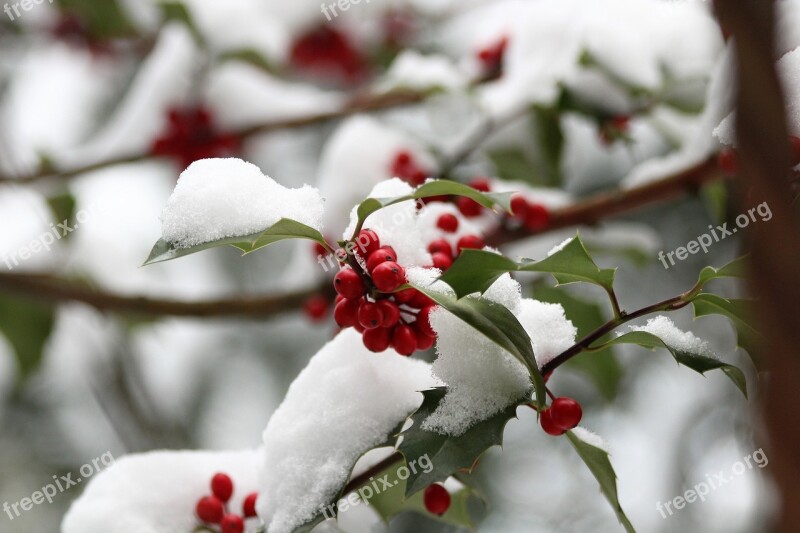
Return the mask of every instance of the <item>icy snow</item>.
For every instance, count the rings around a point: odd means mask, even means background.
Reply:
[[[268,525],[268,533],[287,533],[310,519],[337,496],[339,490],[346,482],[353,466],[361,455],[386,440],[390,432],[420,405],[423,396],[418,392],[438,384],[431,376],[429,365],[421,361],[402,357],[392,350],[377,354],[369,352],[363,345],[360,334],[351,328],[343,331],[319,351],[292,384],[282,404],[273,415],[264,432],[264,468],[261,478],[261,497],[258,502],[258,512]]]
[[[531,338],[536,359],[540,368],[549,362],[557,355],[574,344],[577,330],[566,317],[563,307],[559,304],[551,303],[546,303],[531,299],[523,299],[521,303],[521,310],[518,316],[518,320]]]
[[[265,230],[282,218],[292,219],[320,230],[323,208],[322,199],[316,189],[308,186],[298,189],[286,189],[264,174],[253,164],[234,158],[222,159],[207,159],[194,162],[182,174],[162,213],[162,237],[169,242],[185,247],[230,237],[248,235]]]
[[[631,331],[641,331],[649,333],[658,337],[668,346],[673,349],[700,355],[710,356],[712,355],[707,342],[697,337],[691,332],[685,332],[676,327],[670,318],[660,315],[651,319],[643,326],[630,326]]]
[[[390,66],[383,79],[377,83],[379,90],[387,90],[401,88],[424,90],[434,88],[438,88],[450,90],[463,89],[468,85],[468,80],[465,74],[459,70],[455,66],[447,56],[437,54],[431,55],[423,55],[413,50],[406,50],[397,57]]]
[[[575,239],[575,237],[569,237],[563,241],[559,244],[555,246],[548,251],[547,256],[549,257],[559,252],[565,248],[571,241]]]
[[[240,509],[246,495],[257,490],[257,475],[263,455],[258,449],[232,452],[180,451],[160,451],[127,456],[118,459],[115,464],[92,477],[83,493],[73,504],[63,520],[61,533],[169,533],[193,531],[198,524],[194,511],[195,504],[199,498],[210,493],[209,481],[216,472],[226,472],[234,481],[234,494],[230,504],[231,509]]]
[[[596,434],[581,426],[577,426],[571,430],[578,439],[590,445],[609,453],[608,443],[604,438]]]

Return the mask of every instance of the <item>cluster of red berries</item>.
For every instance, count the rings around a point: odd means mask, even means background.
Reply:
[[[617,140],[626,138],[630,128],[630,116],[626,115],[619,115],[611,118],[601,124],[599,135],[602,143],[607,146],[612,144]]]
[[[728,176],[734,176],[738,175],[741,169],[740,158],[738,151],[734,148],[724,148],[719,154],[717,163],[720,169]],[[789,136],[790,152],[790,166],[793,167],[800,165],[800,137]]]
[[[403,150],[396,154],[390,166],[390,172],[392,176],[397,177],[415,187],[421,185],[430,175],[415,159],[410,152]]]
[[[297,38],[292,45],[290,55],[291,64],[298,71],[303,74],[326,79],[332,79],[341,83],[354,83],[363,79],[368,73],[368,66],[363,56],[355,47],[346,34],[328,25],[320,25]]]
[[[482,71],[482,76],[484,80],[489,81],[498,79],[502,76],[503,70],[503,64],[505,53],[508,43],[508,36],[502,36],[499,40],[479,50],[476,55],[481,65]]]
[[[153,141],[150,152],[154,155],[174,158],[184,168],[197,160],[216,157],[233,155],[240,150],[240,141],[237,136],[220,133],[215,125],[211,111],[201,105],[197,107],[175,108],[169,109],[167,128]]]
[[[255,506],[257,493],[251,493],[245,499],[243,505],[243,515],[227,512],[226,505],[234,491],[233,483],[230,477],[223,473],[218,473],[213,476],[210,484],[212,495],[203,497],[197,502],[195,510],[198,518],[206,524],[219,524],[221,533],[244,533],[244,519],[256,516]]]
[[[579,423],[582,417],[582,409],[580,405],[576,400],[566,397],[560,397],[553,400],[550,406],[541,411],[540,416],[540,423],[543,430],[550,435],[555,436],[559,436],[576,427]]]
[[[423,497],[424,504],[427,511],[438,516],[445,514],[451,505],[451,497],[448,491],[443,485],[437,483],[429,486],[425,489]]]

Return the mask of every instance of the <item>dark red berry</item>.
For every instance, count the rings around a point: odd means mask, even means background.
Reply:
[[[399,151],[396,155],[390,169],[392,175],[401,179],[412,185],[416,186],[421,185],[427,179],[428,173],[420,167],[414,159],[411,153],[406,151]]]
[[[199,519],[204,522],[210,524],[219,523],[224,514],[224,504],[220,499],[214,496],[206,496],[199,500],[196,506],[196,513]]]
[[[367,291],[361,276],[351,268],[347,267],[340,270],[334,277],[334,286],[338,294],[350,299],[355,299],[360,297]]]
[[[213,495],[220,499],[223,502],[227,502],[232,495],[234,489],[232,480],[227,474],[221,473],[216,473],[211,480],[211,488]]]
[[[458,218],[452,214],[447,213],[440,216],[437,221],[437,227],[444,231],[449,233],[453,233],[457,231],[459,224]]]
[[[446,513],[450,506],[451,502],[451,497],[448,491],[440,484],[433,484],[426,488],[424,492],[424,504],[428,512],[440,516]]]
[[[314,249],[315,255],[316,257],[328,255],[328,251],[326,249],[322,244],[318,243],[313,243],[314,245]]]
[[[367,349],[373,352],[382,352],[388,348],[391,342],[390,333],[390,329],[386,328],[377,328],[364,331],[362,339],[364,344]]]
[[[540,424],[543,430],[548,434],[554,436],[559,436],[564,434],[566,430],[556,425],[552,417],[552,413],[550,409],[546,408],[541,412],[540,419]]]
[[[398,307],[395,303],[388,300],[381,300],[377,302],[377,304],[383,314],[383,320],[382,327],[389,328],[397,324],[400,319],[400,312]]]
[[[436,337],[425,334],[418,325],[418,321],[414,323],[413,327],[417,340],[417,350],[426,350],[432,347],[436,341]]]
[[[327,298],[321,295],[317,295],[309,298],[304,304],[304,311],[309,318],[314,321],[319,321],[325,318],[328,312],[329,302]]]
[[[357,246],[357,250],[362,253],[362,257],[368,257],[381,247],[380,240],[376,232],[370,229],[362,229],[359,233],[355,240]]]
[[[467,235],[458,240],[457,247],[459,253],[464,249],[480,249],[484,248],[485,244],[482,238],[478,236],[474,235]]]
[[[328,81],[332,79],[337,82],[354,83],[364,78],[370,71],[366,60],[352,42],[348,35],[328,25],[320,25],[310,29],[305,33],[299,36],[291,45],[290,54],[291,63],[294,68],[302,72]]]
[[[484,78],[491,80],[499,78],[502,74],[503,60],[508,41],[507,37],[503,36],[496,42],[478,51],[477,57],[481,64]]]
[[[436,304],[433,300],[423,293],[415,289],[413,298],[408,302],[409,306],[419,309]]]
[[[477,177],[469,182],[469,186],[478,191],[486,193],[491,191],[491,185],[489,179],[485,177]]]
[[[367,271],[370,272],[379,264],[383,262],[390,262],[388,261],[397,262],[397,255],[393,248],[389,246],[384,246],[369,255],[367,262]]]
[[[451,246],[446,239],[438,239],[431,242],[428,247],[428,252],[432,254],[441,253],[451,257],[453,256],[453,251]]]
[[[469,198],[465,197],[459,197],[456,201],[456,205],[463,216],[470,218],[476,217],[482,214],[483,208],[480,204]]]
[[[381,326],[384,318],[383,313],[380,308],[376,303],[364,301],[360,306],[358,310],[358,321],[367,330],[376,328]]]
[[[451,267],[453,262],[450,256],[443,253],[433,253],[432,258],[433,267],[434,267],[440,270],[445,271]]]
[[[256,502],[258,494],[254,492],[247,495],[243,503],[243,513],[246,518],[254,517],[257,515],[255,507]]]
[[[221,533],[244,533],[244,522],[243,518],[238,515],[234,514],[226,514],[223,518],[220,524],[221,526]]]
[[[399,324],[394,329],[392,333],[391,342],[394,349],[400,354],[406,356],[413,354],[416,350],[417,344],[417,338],[412,328],[405,324]]]
[[[579,403],[572,398],[564,397],[560,397],[555,399],[549,409],[551,418],[555,426],[567,430],[572,429],[578,425],[582,417],[582,409]]]
[[[416,322],[421,332],[422,332],[429,336],[435,336],[436,334],[430,323],[429,319],[431,312],[438,308],[434,305],[430,305],[422,308],[417,316]]]
[[[514,216],[522,220],[525,220],[528,210],[529,204],[527,200],[523,195],[519,194],[514,194],[511,199],[510,206]]]
[[[732,148],[725,148],[719,153],[718,160],[718,165],[725,174],[729,176],[734,176],[738,174],[740,170],[740,166],[738,152]]]
[[[384,262],[375,267],[372,273],[372,280],[378,290],[385,293],[389,293],[394,291],[406,282],[404,268],[395,262]]]
[[[546,229],[549,223],[550,215],[547,208],[539,204],[528,204],[528,211],[525,217],[524,222],[525,227],[530,231],[540,231]]]
[[[410,302],[414,297],[417,291],[413,288],[409,288],[395,293],[393,295],[397,303],[402,304],[406,304]]]
[[[363,299],[344,299],[334,307],[334,319],[339,326],[345,328],[355,326],[358,321],[358,310]]]

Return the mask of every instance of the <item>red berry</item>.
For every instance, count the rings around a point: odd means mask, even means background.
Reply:
[[[458,240],[457,247],[459,253],[464,249],[481,249],[486,245],[481,237],[474,235],[467,235]]]
[[[612,127],[618,131],[622,132],[626,132],[629,128],[630,124],[630,117],[626,115],[620,115],[612,118],[610,122]]]
[[[258,494],[254,492],[247,495],[243,503],[243,513],[246,518],[255,517],[257,514],[255,508],[255,506]]]
[[[213,495],[220,499],[223,502],[227,502],[233,494],[233,483],[230,477],[223,473],[216,473],[211,480],[211,488]]]
[[[440,484],[433,484],[426,488],[424,492],[424,503],[428,512],[440,516],[446,513],[450,506],[451,502],[451,497],[448,491]]]
[[[452,214],[447,213],[440,216],[437,221],[437,227],[444,231],[449,233],[453,233],[457,231],[459,224],[459,222],[456,216]]]
[[[318,243],[313,243],[314,245],[314,249],[315,255],[316,257],[320,256],[324,256],[328,255],[328,251],[326,249],[322,244]]]
[[[422,332],[429,336],[435,336],[436,334],[430,323],[429,318],[431,312],[438,308],[434,305],[430,305],[422,308],[417,316],[416,322],[421,332]]]
[[[415,289],[413,298],[408,302],[409,306],[419,309],[423,308],[427,306],[435,305],[435,302],[425,294]]]
[[[363,281],[357,272],[348,267],[340,270],[334,277],[334,286],[337,292],[346,298],[351,299],[359,298],[367,291]]]
[[[334,312],[334,319],[339,326],[345,328],[355,326],[358,321],[358,310],[363,299],[345,299],[335,305]]]
[[[548,209],[540,204],[528,204],[528,211],[525,217],[524,222],[525,227],[530,231],[540,231],[546,228],[549,224],[550,216]]]
[[[221,533],[244,533],[244,522],[243,518],[237,515],[233,514],[226,514],[223,518],[220,524],[221,526]]]
[[[469,186],[478,191],[483,192],[490,192],[491,186],[489,179],[485,177],[479,177],[475,178],[469,182]]]
[[[353,325],[353,328],[358,332],[362,334],[366,331],[367,331],[366,328],[363,327],[357,319],[356,321]]]
[[[552,413],[551,409],[547,408],[541,412],[540,419],[540,424],[543,430],[548,434],[554,436],[559,436],[564,434],[566,430],[556,425],[552,417]]]
[[[432,347],[436,341],[436,337],[425,334],[418,325],[418,320],[414,325],[413,329],[416,336],[417,342],[417,350],[426,350]]]
[[[406,282],[404,268],[395,262],[384,262],[375,267],[372,273],[373,282],[378,290],[382,292],[389,293],[394,291]]]
[[[789,141],[790,141],[791,155],[791,165],[794,167],[800,164],[800,137],[794,136],[790,136]]]
[[[451,257],[453,256],[453,252],[451,247],[447,240],[443,239],[438,239],[431,242],[428,247],[428,252],[432,254],[441,253]]]
[[[359,233],[355,240],[359,251],[363,253],[363,257],[368,257],[381,247],[380,240],[376,232],[370,229],[362,229]]]
[[[572,429],[578,425],[582,417],[582,409],[579,403],[571,398],[565,397],[561,397],[554,400],[549,410],[551,414],[550,416],[554,425],[563,429],[568,430]]]
[[[400,319],[400,312],[398,307],[395,303],[388,300],[381,300],[377,302],[377,304],[383,314],[383,318],[382,327],[389,328],[397,324]]]
[[[523,195],[519,194],[514,194],[511,199],[510,206],[514,216],[520,219],[524,220],[528,212],[529,204],[527,200]]]
[[[370,272],[380,263],[390,261],[397,262],[397,255],[393,248],[389,246],[384,246],[370,254],[367,263],[367,271]]]
[[[390,329],[386,328],[377,328],[364,331],[362,339],[364,344],[367,349],[373,352],[382,352],[388,348],[390,344]]]
[[[733,176],[738,175],[740,168],[738,152],[732,148],[725,148],[719,153],[718,160],[718,165],[725,174],[729,176]]]
[[[434,253],[432,255],[433,267],[443,271],[449,269],[453,262],[450,256],[443,253]]]
[[[412,328],[405,324],[399,324],[393,329],[391,341],[393,348],[400,354],[406,356],[413,354],[416,350],[417,344],[417,338]]]
[[[470,218],[479,216],[483,212],[483,208],[480,204],[469,198],[465,197],[459,197],[456,201],[456,205],[463,216]]]
[[[214,496],[206,496],[199,500],[196,506],[196,514],[200,520],[206,523],[219,523],[224,514],[224,504],[220,499]]]
[[[413,288],[409,288],[395,293],[393,295],[395,299],[398,304],[406,304],[412,300],[414,296],[417,291]]]
[[[383,313],[378,305],[375,303],[364,301],[360,306],[358,310],[358,322],[366,329],[373,329],[381,326],[384,318]]]
[[[319,321],[325,318],[327,314],[329,306],[329,303],[327,298],[321,295],[317,295],[309,298],[304,305],[304,311],[309,318],[314,321]]]

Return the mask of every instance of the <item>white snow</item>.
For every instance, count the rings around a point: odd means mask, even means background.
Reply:
[[[316,189],[308,186],[298,189],[286,189],[264,174],[253,164],[234,158],[201,160],[193,163],[183,172],[162,213],[162,237],[169,242],[186,247],[229,237],[248,235],[265,230],[283,218],[292,219],[320,230],[323,209],[322,199]]]
[[[310,519],[335,498],[346,482],[355,463],[361,455],[386,440],[390,432],[418,407],[422,399],[420,392],[436,385],[427,363],[403,357],[391,350],[378,354],[371,353],[363,345],[360,335],[351,328],[341,332],[317,353],[292,384],[282,404],[273,415],[264,432],[264,469],[261,476],[261,495],[258,502],[258,512],[268,525],[268,533],[287,533]]]
[[[193,531],[199,523],[194,511],[197,500],[210,493],[209,483],[213,475],[218,472],[228,473],[234,481],[234,493],[230,503],[230,509],[240,510],[245,496],[257,490],[257,474],[263,454],[257,450],[230,452],[180,451],[158,451],[119,458],[114,465],[93,476],[82,494],[72,505],[62,523],[61,533],[168,533]]]
[[[673,349],[687,352],[699,355],[709,356],[713,355],[710,350],[707,342],[702,340],[689,331],[685,332],[676,327],[670,318],[660,315],[647,321],[646,325],[642,326],[630,326],[631,331],[641,331],[649,333],[658,337],[668,346]]]
[[[441,54],[423,55],[413,50],[406,50],[395,59],[384,76],[377,84],[379,90],[387,90],[401,88],[423,90],[437,88],[449,90],[464,89],[468,84],[467,76],[457,68],[448,57]]]
[[[530,337],[538,365],[541,368],[559,354],[574,344],[577,330],[566,316],[563,308],[560,304],[552,303],[546,303],[527,298],[521,300],[521,310],[517,318]]]
[[[571,430],[578,439],[590,445],[609,453],[609,449],[607,441],[602,437],[581,426],[577,426]]]
[[[547,258],[559,252],[564,249],[567,245],[575,239],[575,237],[569,237],[563,241],[559,244],[550,249],[547,254]]]

